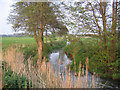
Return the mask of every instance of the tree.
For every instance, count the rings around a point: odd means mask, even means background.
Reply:
[[[102,61],[106,63],[104,64],[108,64],[107,65],[112,63],[116,61],[117,59],[116,54],[117,47],[116,49],[117,39],[116,35],[117,21],[117,11],[118,5],[117,0],[113,0],[112,4],[108,2],[104,2],[104,0],[98,0],[94,2],[75,2],[75,5],[71,6],[73,5],[68,6],[71,8],[67,10],[71,11],[70,12],[70,13],[72,12],[71,16],[69,16],[73,19],[71,21],[71,18],[68,22],[75,27],[79,27],[78,32],[78,33],[82,31],[86,31],[94,33],[98,33],[97,34],[99,37],[100,42],[98,42],[99,48],[100,46],[99,53],[102,55],[99,57],[102,57]],[[109,71],[113,71],[112,70],[108,70],[110,68],[107,68],[106,71],[107,73],[107,70]],[[111,9],[112,7],[112,11]],[[108,67],[110,66],[106,66]]]
[[[25,31],[27,33],[34,34],[34,37],[37,45],[38,55],[38,64],[40,64],[42,59],[43,43],[43,33],[46,27],[50,26],[50,28],[56,28],[61,29],[62,26],[66,27],[62,24],[60,24],[59,19],[58,21],[57,17],[60,12],[57,8],[58,8],[55,4],[48,2],[18,2],[13,5],[13,9],[14,8],[11,13],[11,14],[8,19],[13,26],[14,30],[17,31]],[[67,30],[67,28],[64,28],[64,30]]]
[[[104,40],[105,44],[106,44],[107,44],[107,40],[106,27],[107,27],[106,24],[106,11],[107,3],[105,2],[96,2],[92,3],[88,2],[75,2],[75,4],[74,5],[70,5],[69,8],[71,9],[67,9],[70,11],[71,20],[70,18],[71,21],[68,22],[68,25],[72,25],[76,29],[77,33],[81,33],[80,32],[88,34],[91,33],[100,35],[99,36],[100,42],[100,47],[102,52],[102,45],[103,47],[102,38],[102,34],[104,34]],[[107,46],[105,45],[106,50],[107,52]],[[102,23],[103,23],[103,25],[99,24]],[[102,29],[103,26],[103,31]],[[102,21],[104,22],[101,22]],[[105,33],[102,33],[103,32]]]
[[[111,44],[111,58],[112,62],[114,62],[116,58],[116,47],[117,37],[116,33],[117,23],[117,13],[118,7],[117,9],[118,4],[117,6],[117,0],[113,0],[112,9],[112,35],[111,39],[112,37]]]
[[[116,1],[114,0],[113,0],[112,9],[112,16],[110,12],[110,14],[106,14],[108,13],[107,9],[108,11],[110,4],[109,6],[108,2],[103,2],[105,1],[101,0],[94,5],[96,6],[97,4],[98,8],[98,9],[95,10],[99,11],[99,13],[102,18],[103,33],[104,47],[106,55],[107,56],[109,55],[109,51],[108,50],[112,51],[110,52],[110,56],[112,57],[107,58],[107,62],[110,63],[114,61],[115,61],[116,57],[116,42],[117,42],[116,38],[116,34],[117,20],[117,5],[118,7],[117,3],[117,0]],[[95,9],[91,6],[93,5],[90,3],[90,5],[92,8],[93,14],[96,19],[96,22],[97,22],[98,19],[100,19],[95,17],[99,17],[94,14]],[[111,41],[110,39],[111,43],[111,47],[112,48],[108,49],[108,41],[110,37]],[[100,38],[101,36],[100,41],[102,41],[102,39],[101,34],[99,34]],[[107,27],[111,27],[109,28],[113,30],[107,30]],[[102,43],[101,42],[101,47],[102,47]],[[106,25],[109,24],[110,26]],[[100,30],[99,32],[102,30],[98,29]],[[110,24],[111,21],[111,25]],[[98,27],[98,24],[97,25]],[[107,36],[108,35],[110,36]]]
[[[120,4],[120,0],[118,3],[118,53],[120,53]],[[120,54],[119,55],[118,57],[120,58]]]
[[[120,0],[118,3],[118,38],[120,38]]]

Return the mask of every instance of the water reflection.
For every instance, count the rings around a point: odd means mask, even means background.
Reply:
[[[53,52],[54,53],[50,54],[50,61],[53,65],[58,66],[59,66],[60,63],[60,67],[65,67],[68,63],[69,65],[69,61],[70,61],[67,57],[62,48],[61,50]]]
[[[109,85],[111,84],[105,83],[106,81],[102,79],[97,76],[97,77],[88,72],[86,74],[86,69],[83,71],[85,71],[85,75],[78,77],[80,76],[75,76],[74,72],[70,71],[70,76],[69,74],[69,70],[67,70],[67,64],[71,63],[70,59],[68,58],[67,57],[62,48],[61,50],[55,51],[52,53],[51,53],[49,57],[50,57],[50,62],[53,67],[55,75],[56,76],[60,76],[62,81],[63,81],[62,84],[64,81],[65,80],[71,81],[69,82],[73,84],[72,85],[71,87],[78,87],[77,85],[79,82],[81,86],[82,84],[82,87],[93,88],[93,87],[102,88],[106,87],[109,88],[118,88],[118,87],[117,85],[111,86]],[[94,84],[96,85],[93,85]]]

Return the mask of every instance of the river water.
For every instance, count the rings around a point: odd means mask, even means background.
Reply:
[[[50,61],[49,61],[51,64],[53,68],[53,71],[57,73],[54,73],[55,76],[61,76],[62,81],[64,82],[65,79],[68,79],[66,78],[69,71],[69,70],[66,69],[67,66],[70,62],[71,64],[71,61],[66,55],[64,52],[64,49],[63,48],[59,50],[57,50],[53,52],[49,55]],[[92,74],[88,72],[87,77],[87,88],[93,88],[91,87],[100,88],[113,88],[120,89],[120,85],[119,85],[120,83],[112,81],[112,80],[103,79],[98,76],[92,75]],[[72,81],[71,84],[72,82],[72,86],[73,88],[77,87],[76,84],[76,82],[80,82],[78,80],[78,76],[76,76],[75,77],[74,72],[70,71],[70,77]],[[83,88],[85,87],[86,75],[82,75],[84,76],[80,76],[80,81],[82,84],[82,88]],[[94,82],[94,84],[96,85],[92,86]],[[64,72],[66,71],[67,73]]]

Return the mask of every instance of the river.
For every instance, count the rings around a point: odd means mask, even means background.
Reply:
[[[66,69],[67,66],[70,62],[71,64],[71,61],[66,55],[64,52],[64,49],[63,48],[59,50],[57,50],[53,52],[49,55],[50,61],[49,61],[51,64],[53,68],[54,74],[56,77],[60,76],[62,81],[63,81],[62,83],[66,81],[68,81],[67,76],[71,75],[70,76],[70,83],[72,83],[71,86],[73,88],[77,87],[77,88],[80,86],[77,86],[79,81],[81,82],[80,87],[81,88],[93,88],[91,87],[96,88],[113,88],[120,89],[120,85],[119,85],[120,83],[116,82],[115,81],[101,78],[98,76],[92,75],[89,71],[86,78],[86,75],[80,76],[81,77],[75,76],[73,70],[72,72],[71,70],[69,75],[69,70]],[[87,83],[86,85],[86,81],[87,79]]]

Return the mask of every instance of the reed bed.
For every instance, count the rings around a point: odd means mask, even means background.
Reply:
[[[73,73],[71,73],[70,66],[67,71],[66,66],[64,70],[63,68],[62,78],[61,83],[61,88],[100,88],[100,86],[98,86],[98,82],[94,80],[97,80],[95,78],[97,77],[94,75],[90,76],[92,77],[90,82],[90,80],[88,80],[88,61],[89,61],[87,57],[86,62],[86,67],[83,66],[85,65],[82,66],[80,61],[79,67],[79,71],[78,75],[75,71],[73,75]],[[73,63],[76,64],[76,62]],[[65,77],[64,75],[65,73]],[[98,76],[97,78],[99,78]]]
[[[26,63],[24,60],[24,56],[22,52],[20,52],[20,49],[15,46],[13,46],[7,50],[6,51],[3,55],[3,59],[6,63],[7,61],[7,68],[11,68],[13,72],[18,74],[19,75],[27,77],[28,79],[32,81],[32,84],[34,84],[32,87],[34,86],[34,88],[42,88],[51,87],[49,88],[55,87],[59,87],[58,85],[60,84],[57,84],[57,86],[54,84],[58,83],[58,79],[57,79],[52,75],[52,71],[51,68],[46,68],[46,64],[44,59],[41,65],[41,67],[37,68],[39,67],[35,67],[39,65],[33,66],[32,65],[32,60],[29,58]],[[49,78],[49,82],[48,80]]]
[[[2,59],[0,57],[0,89],[2,89]]]
[[[71,73],[70,66],[68,70],[65,66],[61,71],[60,64],[61,60],[59,58],[59,67],[58,69],[54,67],[55,66],[51,64],[53,63],[47,62],[46,64],[45,60],[46,58],[44,57],[43,61],[40,66],[38,65],[32,66],[32,59],[29,58],[26,63],[24,60],[24,56],[22,52],[20,52],[19,48],[15,47],[12,47],[6,51],[3,55],[3,59],[6,63],[7,61],[8,68],[10,67],[13,71],[14,72],[22,76],[24,76],[30,80],[31,82],[32,80],[32,86],[29,85],[29,88],[97,88],[99,87],[95,80],[95,76],[93,74],[90,82],[90,79],[88,84],[88,64],[89,60],[87,57],[86,62],[86,66],[85,68],[83,64],[82,66],[80,61],[79,67],[79,71],[78,76],[74,77],[78,74],[75,71],[74,75]],[[74,64],[76,64],[75,62]]]
[[[2,38],[0,38],[0,89],[2,89],[2,42],[1,44]]]

